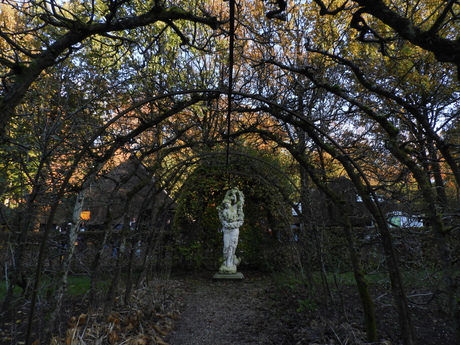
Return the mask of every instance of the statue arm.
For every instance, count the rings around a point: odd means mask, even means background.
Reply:
[[[239,191],[238,194],[238,199],[237,204],[242,205],[243,205],[245,200],[243,192]]]

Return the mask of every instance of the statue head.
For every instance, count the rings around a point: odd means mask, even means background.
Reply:
[[[226,192],[224,199],[222,202],[222,207],[224,203],[229,203],[230,205],[234,205],[237,203],[244,203],[244,198],[243,194],[238,188],[234,187]]]

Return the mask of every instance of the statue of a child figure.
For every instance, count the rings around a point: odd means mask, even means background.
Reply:
[[[224,260],[219,270],[219,273],[224,274],[233,274],[237,272],[237,265],[240,263],[240,259],[235,256],[239,234],[239,229],[242,225],[244,221],[243,204],[244,206],[244,194],[237,188],[232,188],[226,192],[226,194],[220,206],[217,207],[218,211],[219,219],[222,223],[223,241],[224,242],[223,253]]]

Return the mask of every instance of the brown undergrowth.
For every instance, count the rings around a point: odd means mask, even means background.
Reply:
[[[60,332],[51,340],[53,345],[125,344],[130,345],[265,345],[278,344],[283,345],[367,344],[362,322],[362,314],[356,290],[353,286],[344,286],[327,296],[310,290],[301,280],[288,281],[255,271],[244,271],[245,279],[241,281],[216,281],[212,279],[213,272],[175,274],[171,279],[154,281],[132,293],[127,304],[117,300],[109,314],[103,314],[102,310],[87,308],[84,298],[68,300],[62,314]],[[452,333],[445,315],[439,312],[434,303],[411,305],[416,333],[424,345],[453,344]],[[371,291],[375,302],[379,333],[379,342],[374,344],[396,345],[401,343],[397,325],[397,316],[392,306],[390,293],[382,286],[374,286]],[[21,344],[27,319],[27,300],[22,308],[10,321],[0,326],[0,344]],[[43,324],[42,316],[39,312],[36,319],[39,325]],[[35,336],[34,345],[40,344],[39,336]]]

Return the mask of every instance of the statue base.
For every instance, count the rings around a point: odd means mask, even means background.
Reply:
[[[224,274],[217,272],[219,273],[215,273],[213,277],[214,280],[242,280],[244,279],[244,275],[240,272],[238,272],[231,274]]]

